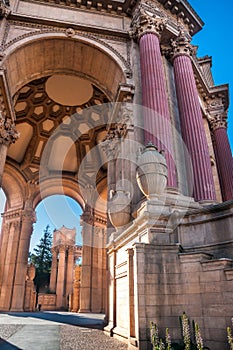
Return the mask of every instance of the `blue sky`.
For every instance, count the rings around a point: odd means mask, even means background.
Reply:
[[[189,2],[194,9],[205,23],[203,29],[193,37],[192,43],[199,46],[198,55],[200,57],[207,55],[212,56],[212,69],[215,85],[229,83],[230,93],[230,106],[228,116],[228,134],[232,150],[233,148],[233,72],[231,59],[233,52],[231,32],[232,34],[232,24],[233,0],[222,0],[220,3],[219,0],[190,0]],[[53,196],[40,203],[36,209],[37,217],[37,222],[34,226],[34,231],[32,236],[30,250],[38,243],[45,227],[48,223],[53,231],[54,228],[59,228],[64,225],[70,228],[77,227],[77,242],[80,243],[81,239],[79,222],[81,209],[75,201],[67,197],[57,196]],[[0,212],[3,212],[4,202],[4,198],[0,194]]]
[[[198,51],[198,58],[207,55],[212,56],[212,71],[215,85],[219,85],[229,83],[230,105],[228,116],[228,134],[232,150],[233,148],[233,72],[232,57],[233,53],[232,40],[232,24],[233,4],[232,0],[208,0],[188,0],[191,5],[201,18],[205,24],[202,30],[194,36],[192,43],[199,46]]]
[[[71,198],[66,196],[60,195],[55,195],[46,198],[41,202],[39,204],[36,209],[37,221],[33,226],[33,233],[31,238],[30,251],[38,244],[40,239],[47,224],[49,224],[51,229],[51,233],[55,229],[60,229],[63,225],[69,228],[76,228],[76,244],[82,244],[81,230],[80,223],[80,215],[82,214],[82,210],[80,206]]]

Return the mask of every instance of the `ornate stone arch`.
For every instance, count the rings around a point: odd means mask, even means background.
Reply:
[[[75,200],[81,207],[83,210],[85,205],[85,204],[76,181],[74,179],[64,178],[63,179],[59,178],[54,178],[52,179],[47,179],[42,182],[40,182],[39,186],[38,184],[33,195],[33,208],[37,208],[35,207],[45,198],[55,194],[64,195],[68,196]]]
[[[2,185],[2,188],[6,196],[7,202],[7,210],[11,210],[19,208],[23,208],[25,201],[25,190],[26,182],[24,178],[20,172],[15,168],[7,164],[6,163],[4,170]]]
[[[2,62],[2,66],[7,70],[10,92],[12,96],[24,85],[30,81],[36,79],[55,73],[61,72],[69,74],[76,74],[89,79],[105,92],[110,99],[113,100],[117,92],[120,83],[125,83],[127,79],[127,75],[130,68],[128,63],[121,54],[104,41],[96,37],[82,33],[69,37],[64,32],[54,33],[50,30],[47,32],[38,32],[32,33],[29,37],[27,35],[12,42],[6,48],[4,52],[5,56]]]

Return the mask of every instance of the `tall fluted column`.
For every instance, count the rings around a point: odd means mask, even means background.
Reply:
[[[57,277],[56,296],[56,305],[59,309],[60,308],[64,307],[63,303],[64,291],[64,287],[65,269],[66,251],[66,247],[61,245],[60,247],[59,245],[59,255],[58,272]]]
[[[53,248],[51,249],[52,253],[52,264],[51,268],[50,283],[50,290],[51,292],[55,292],[56,291],[57,273],[57,266],[58,266],[57,262],[58,254],[56,248]]]
[[[23,311],[24,301],[25,285],[26,275],[28,264],[28,255],[30,242],[30,238],[32,233],[33,228],[33,224],[35,221],[35,212],[31,209],[27,209],[22,212],[22,220],[20,236],[18,248],[15,276],[13,290],[11,309],[11,311]]]
[[[193,194],[196,201],[212,201],[216,200],[213,176],[211,166],[207,140],[202,119],[202,114],[192,66],[191,57],[192,48],[189,43],[190,39],[181,31],[178,38],[172,42],[173,51],[172,51],[174,71],[175,80],[179,111],[182,134],[183,139],[187,147],[192,163],[193,169],[194,187]]]
[[[66,296],[67,296],[72,293],[73,287],[74,269],[74,247],[70,246],[68,248],[67,268],[66,285]]]
[[[227,133],[227,116],[225,112],[221,113],[210,116],[209,120],[211,129],[213,134],[214,144],[214,149],[219,177],[220,184],[222,196],[223,200],[225,201],[233,199],[233,160]]]
[[[144,122],[144,127],[145,143],[153,142],[157,146],[159,150],[164,150],[168,169],[168,187],[177,187],[176,171],[175,167],[173,146],[172,141],[172,131],[166,86],[165,74],[160,49],[160,34],[164,27],[165,21],[161,18],[151,18],[141,7],[133,20],[134,32],[133,34],[139,42],[142,89],[142,103],[144,108],[143,112]]]

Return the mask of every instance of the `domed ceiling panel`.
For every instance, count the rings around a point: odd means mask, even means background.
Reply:
[[[63,171],[76,172],[78,169],[77,158],[77,154],[74,142],[73,141],[70,137],[64,136],[60,136],[53,142],[49,159],[48,163],[48,167],[50,171]]]
[[[9,148],[8,152],[8,156],[10,157],[19,163],[21,163],[24,157],[27,148],[32,138],[33,134],[33,128],[30,124],[26,123],[22,123],[18,125],[17,126],[17,130],[20,134],[20,136],[16,143],[11,145]]]
[[[15,101],[16,127],[22,136],[9,149],[8,156],[8,160],[15,162],[14,165],[19,167],[29,179],[39,175],[40,161],[42,157],[47,159],[47,168],[51,174],[60,171],[66,172],[66,176],[74,176],[78,171],[80,164],[84,158],[87,160],[88,171],[93,173],[92,166],[92,152],[88,152],[97,145],[105,135],[106,124],[108,121],[108,105],[103,105],[109,101],[105,94],[92,83],[86,79],[76,76],[67,74],[54,74],[54,75],[38,79],[30,82],[19,90]],[[98,147],[95,159],[101,159],[99,163],[102,166],[103,174],[106,173],[106,158],[101,149]],[[44,157],[44,151],[46,152],[46,156]]]

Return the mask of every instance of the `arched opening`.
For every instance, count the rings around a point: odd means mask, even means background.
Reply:
[[[106,199],[107,176],[106,159],[102,151],[97,147],[106,134],[106,125],[109,121],[109,109],[101,107],[107,103],[114,100],[120,83],[125,83],[124,64],[102,45],[91,40],[67,38],[59,34],[54,37],[42,34],[30,41],[17,43],[14,47],[10,47],[4,61],[8,76],[9,92],[14,101],[16,119],[15,123],[21,134],[20,138],[9,148],[3,176],[3,187],[7,195],[9,205],[4,215],[7,224],[4,236],[7,241],[9,256],[3,263],[3,276],[0,295],[0,309],[16,311],[29,310],[31,306],[30,286],[33,282],[33,271],[28,270],[27,260],[32,229],[35,219],[35,209],[40,201],[53,194],[67,195],[79,202],[84,211],[82,217],[83,235],[82,280],[80,288],[80,311],[103,312],[106,308],[106,249],[105,245],[106,209],[104,204]],[[86,188],[91,179],[97,189],[93,207],[87,205],[87,193]],[[26,295],[29,290],[29,302],[22,300],[21,295]],[[64,83],[65,90],[61,91],[60,77]],[[60,308],[65,305],[60,297]],[[18,63],[15,65],[16,53]],[[12,67],[16,68],[13,74]],[[97,211],[101,206],[101,212]]]
[[[32,251],[34,247],[38,244],[43,232],[44,228],[49,224],[51,231],[58,229],[64,225],[65,227],[70,228],[76,228],[76,244],[82,245],[82,239],[80,221],[80,217],[83,211],[80,205],[72,198],[66,195],[58,195],[52,195],[43,199],[36,207],[36,214],[37,220],[33,227],[33,231],[31,239],[30,246],[29,250]]]
[[[80,216],[82,213],[82,209],[78,203],[70,197],[63,195],[54,195],[45,198],[36,206],[36,214],[37,220],[33,227],[33,231],[30,244],[29,253],[29,263],[35,266],[34,290],[35,302],[35,306],[41,310],[69,310],[78,311],[79,307],[80,287],[80,279],[75,281],[75,277],[81,273],[82,239],[80,221]]]

